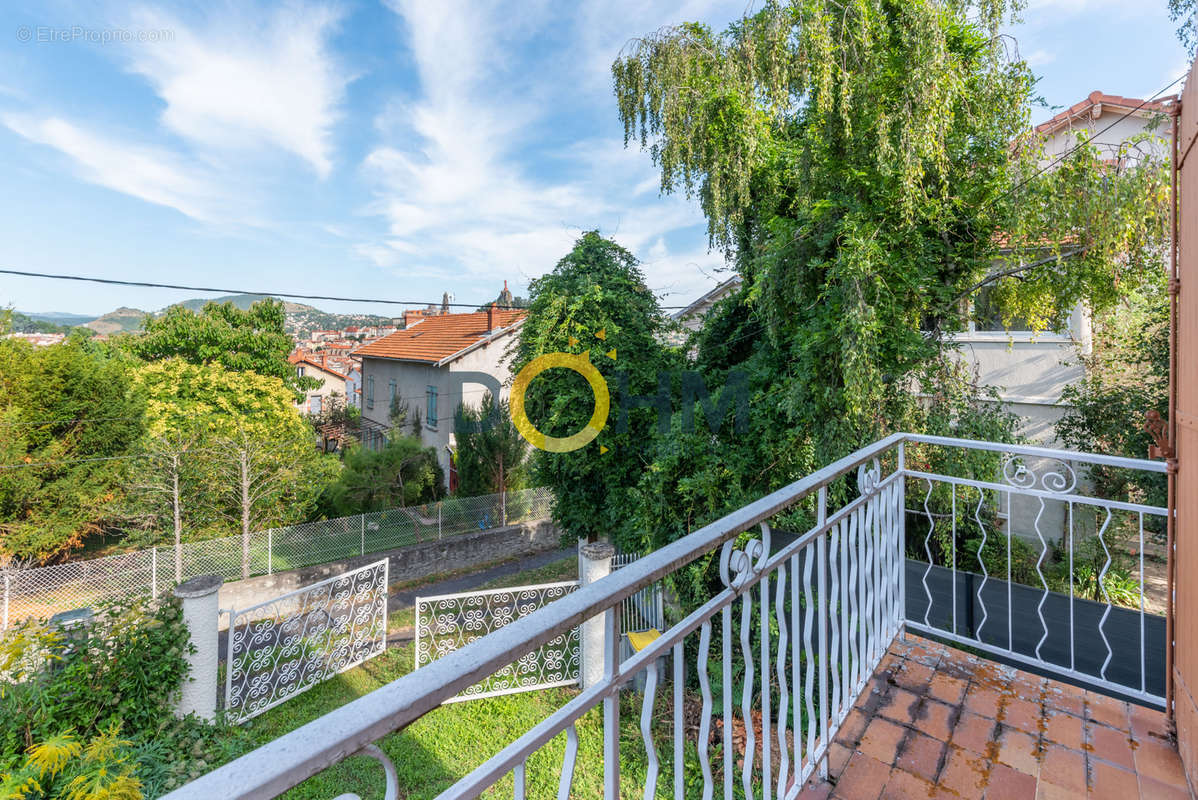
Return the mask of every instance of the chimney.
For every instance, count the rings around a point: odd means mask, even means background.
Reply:
[[[496,329],[497,325],[497,320],[496,307],[495,303],[491,303],[487,310],[487,327],[488,331],[492,331]]]

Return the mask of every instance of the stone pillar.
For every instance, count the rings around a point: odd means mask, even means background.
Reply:
[[[584,690],[602,681],[604,674],[605,652],[605,624],[604,613],[583,622],[580,628],[580,685]],[[614,546],[606,542],[580,543],[579,556],[579,575],[580,585],[584,587],[610,574],[612,560],[615,554]],[[612,647],[618,646],[618,642],[611,642]]]
[[[182,600],[182,614],[196,652],[185,654],[188,665],[188,678],[183,681],[181,695],[176,708],[176,716],[183,717],[191,713],[204,720],[213,720],[216,715],[217,689],[219,654],[219,591],[224,579],[217,575],[204,575],[186,581],[174,588],[174,595]]]

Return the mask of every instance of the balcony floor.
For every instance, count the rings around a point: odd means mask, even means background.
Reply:
[[[1050,800],[1081,797],[1164,800],[1193,797],[1161,713],[1004,666],[909,634],[895,640],[830,747],[828,781],[810,781],[800,796],[803,800],[903,798],[964,798]]]

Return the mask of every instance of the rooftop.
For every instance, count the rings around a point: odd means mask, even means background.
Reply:
[[[509,329],[523,317],[526,310],[497,310],[445,315],[426,318],[418,325],[393,333],[354,351],[358,356],[430,363],[442,362],[474,345],[482,343],[498,330]],[[494,330],[488,322],[488,316],[494,314]]]

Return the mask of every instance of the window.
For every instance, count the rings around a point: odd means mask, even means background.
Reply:
[[[367,394],[366,401],[367,409],[374,409],[374,376],[368,376],[367,381]]]
[[[301,365],[296,367],[296,371],[297,377],[304,377],[305,373],[305,367]]]
[[[438,420],[437,413],[437,397],[438,391],[436,386],[428,385],[426,391],[426,426],[432,429],[436,429]]]
[[[389,407],[393,408],[395,404],[397,391],[397,383],[394,379],[389,382]]]
[[[319,395],[314,395],[310,397],[310,413],[314,415],[320,415],[322,408],[322,397]]]
[[[973,314],[974,318],[974,330],[981,332],[1027,331],[1032,327],[1028,320],[1019,316],[1014,317],[1011,321],[1009,329],[1003,325],[1003,311],[1001,306],[993,295],[994,285],[988,285],[979,290],[974,300]],[[1058,331],[1064,328],[1068,322],[1068,314],[1060,314],[1056,318],[1049,320],[1048,331]]]

